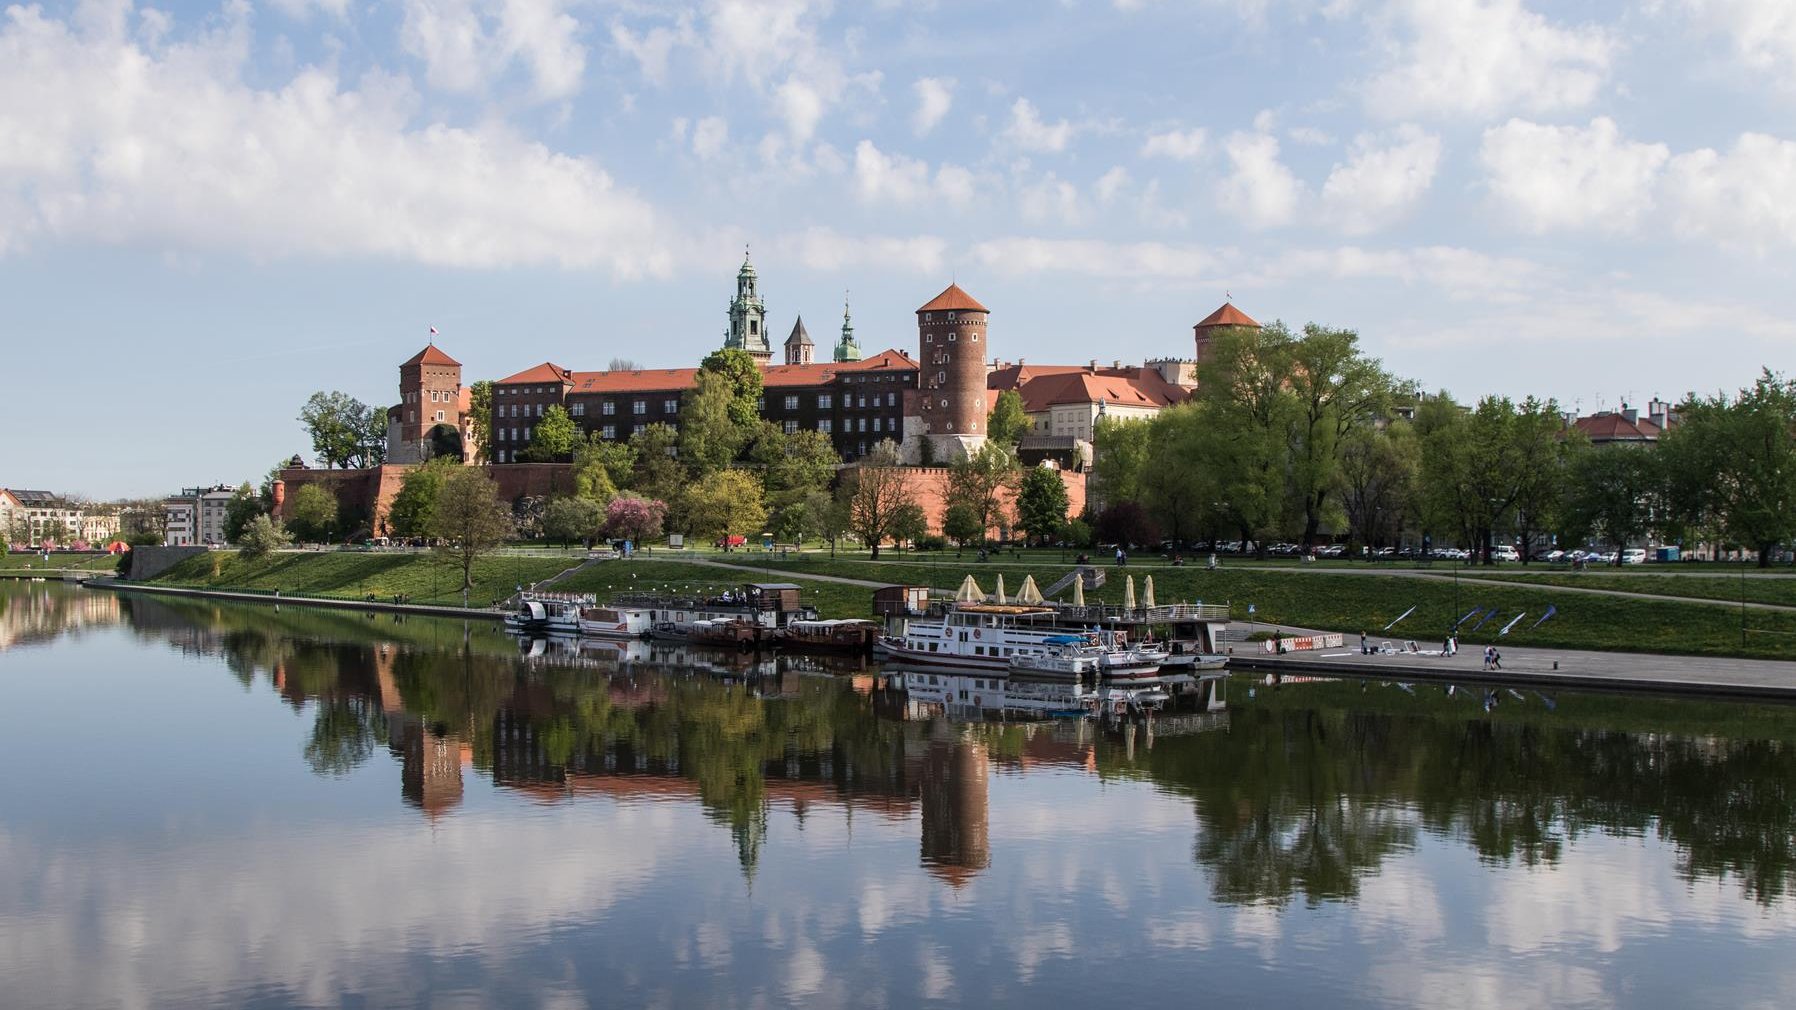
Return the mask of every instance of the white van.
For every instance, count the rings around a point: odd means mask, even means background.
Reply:
[[[1493,560],[1505,562],[1519,562],[1520,558],[1518,550],[1513,545],[1500,545],[1492,548],[1491,556]]]
[[[1621,562],[1624,564],[1644,564],[1647,560],[1647,553],[1645,549],[1639,548],[1631,548],[1621,551]]]

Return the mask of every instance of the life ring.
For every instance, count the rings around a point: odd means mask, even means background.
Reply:
[[[973,637],[978,640],[981,636],[981,630],[975,629],[973,632]]]
[[[975,707],[982,707],[982,696],[974,696],[973,700]]]

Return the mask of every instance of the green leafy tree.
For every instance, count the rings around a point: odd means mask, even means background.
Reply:
[[[1394,418],[1388,425],[1351,431],[1340,443],[1340,477],[1337,492],[1352,543],[1380,547],[1392,544],[1400,535],[1404,517],[1412,511],[1418,487],[1421,448],[1412,423]]]
[[[1090,478],[1093,497],[1100,506],[1104,503],[1137,500],[1142,496],[1142,475],[1148,468],[1151,427],[1145,420],[1099,417],[1094,425],[1092,474]]]
[[[728,416],[745,440],[760,423],[759,401],[763,391],[763,381],[760,367],[746,351],[739,348],[724,348],[712,352],[701,361],[700,374],[708,373],[725,380],[728,393]]]
[[[1566,500],[1563,528],[1575,542],[1593,538],[1617,547],[1616,565],[1622,564],[1622,550],[1647,533],[1652,523],[1655,491],[1661,486],[1657,471],[1657,455],[1652,449],[1627,446],[1588,447],[1576,455],[1570,467],[1570,490]]]
[[[1313,546],[1338,486],[1341,441],[1354,432],[1372,427],[1382,417],[1392,392],[1392,381],[1378,362],[1360,353],[1356,333],[1309,324],[1301,337],[1290,342],[1283,355],[1289,370],[1284,396],[1290,401],[1288,481],[1303,522],[1303,545]]]
[[[999,393],[987,418],[987,436],[989,440],[1014,448],[1031,427],[1031,422],[1025,411],[1022,397],[1016,389],[1010,389]]]
[[[1521,556],[1524,564],[1530,560],[1536,536],[1560,528],[1564,516],[1567,492],[1573,485],[1572,462],[1588,444],[1588,439],[1575,428],[1567,429],[1559,406],[1553,399],[1542,402],[1530,397],[1519,407],[1516,428],[1517,486],[1512,523],[1521,545]]]
[[[1690,397],[1680,409],[1681,420],[1662,438],[1673,525],[1690,527],[1757,551],[1760,566],[1768,566],[1773,549],[1796,538],[1796,383],[1766,369],[1752,385],[1733,396]]]
[[[566,410],[561,405],[551,405],[533,426],[530,444],[519,456],[527,462],[556,462],[568,459],[581,437],[578,427]]]
[[[246,557],[259,557],[290,545],[293,540],[282,525],[266,513],[258,513],[246,524],[237,541],[242,555]]]
[[[990,530],[993,526],[1007,525],[1003,502],[1003,494],[1014,487],[1019,476],[1017,460],[1011,447],[988,441],[969,456],[951,466],[944,494],[944,508],[960,503],[969,506],[979,518],[982,530]]]
[[[1524,454],[1520,451],[1528,435],[1513,403],[1506,398],[1485,397],[1471,414],[1459,417],[1431,432],[1424,440],[1422,472],[1432,511],[1488,564],[1494,533],[1508,521],[1524,482]]]
[[[444,474],[435,506],[432,510],[430,532],[448,543],[440,549],[443,556],[461,567],[463,592],[474,587],[472,570],[476,561],[500,546],[514,533],[512,510],[500,499],[497,485],[478,468],[457,467]]]
[[[955,541],[957,545],[963,548],[969,544],[984,541],[985,531],[978,512],[971,504],[963,502],[956,502],[945,506],[942,527],[943,535]]]
[[[360,436],[358,440],[357,453],[354,465],[358,467],[371,468],[381,466],[385,461],[387,445],[387,408],[363,406],[359,426]]]
[[[1265,546],[1267,536],[1283,518],[1286,493],[1284,473],[1289,465],[1293,406],[1285,381],[1291,366],[1291,335],[1283,326],[1276,324],[1264,328],[1234,327],[1217,334],[1197,372],[1199,384],[1193,408],[1197,413],[1200,447],[1194,458],[1213,471],[1211,500],[1221,522],[1238,530],[1241,538]],[[1105,499],[1106,506],[1126,503],[1127,499]]]
[[[473,460],[477,463],[491,462],[493,426],[492,422],[493,380],[481,379],[470,385],[470,406],[473,434],[477,444]]]
[[[679,443],[680,456],[697,476],[713,473],[729,465],[743,447],[745,435],[759,429],[758,418],[753,426],[741,426],[733,417],[733,394],[730,380],[725,374],[701,369],[693,389],[685,394],[680,416]]]
[[[339,506],[336,497],[322,485],[306,484],[287,499],[284,519],[287,529],[301,541],[316,542],[327,541],[334,537],[339,519]]]
[[[1201,412],[1197,405],[1186,403],[1161,411],[1145,424],[1148,434],[1148,455],[1154,464],[1144,467],[1139,479],[1139,503],[1149,511],[1168,535],[1180,540],[1194,539],[1201,529],[1214,535],[1226,522],[1215,502],[1219,491],[1214,470],[1207,466],[1208,433],[1204,429]],[[1044,528],[1044,536],[1052,532]]]
[[[928,517],[923,507],[914,501],[903,502],[894,510],[889,532],[895,543],[913,545],[928,534]]]
[[[639,428],[631,437],[628,444],[634,455],[632,478],[626,483],[619,483],[642,495],[671,502],[679,495],[686,482],[686,473],[678,458],[679,433],[674,427],[660,422]]]
[[[248,482],[244,482],[233,494],[227,505],[224,530],[227,543],[236,543],[254,518],[265,513],[264,499],[258,495]]]
[[[602,535],[606,518],[605,510],[597,501],[581,496],[565,496],[552,499],[546,507],[543,525],[545,535],[566,544],[574,541],[589,542]]]
[[[691,532],[697,536],[707,538],[729,535],[752,536],[765,530],[768,516],[760,483],[748,470],[730,469],[707,474],[687,491],[685,506],[685,517]]]
[[[814,430],[801,430],[782,437],[780,454],[768,466],[767,484],[771,495],[793,497],[800,497],[828,488],[841,462],[828,435]]]
[[[400,488],[389,508],[386,524],[387,533],[405,537],[423,536],[428,533],[436,502],[439,497],[444,476],[457,467],[457,463],[447,458],[434,458],[405,474]]]
[[[914,504],[907,473],[902,466],[898,446],[890,440],[882,440],[855,466],[844,472],[839,492],[846,528],[854,533],[869,547],[873,558],[877,559],[881,543],[892,535],[893,526],[903,505]]]
[[[348,468],[362,456],[367,439],[370,409],[360,401],[344,393],[335,391],[327,393],[321,391],[313,393],[301,410],[299,419],[305,426],[318,459],[326,468]]]
[[[573,455],[573,474],[577,493],[602,503],[609,501],[619,490],[630,486],[635,476],[636,450],[631,443],[611,441],[601,438],[598,433],[592,433],[575,447]]]
[[[1059,471],[1046,467],[1032,467],[1023,475],[1017,494],[1017,525],[1032,539],[1039,541],[1050,540],[1061,532],[1066,524],[1069,501],[1065,486]]]

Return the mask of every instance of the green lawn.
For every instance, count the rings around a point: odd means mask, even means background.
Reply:
[[[1540,585],[1569,586],[1688,598],[1738,602],[1744,596],[1750,602],[1796,606],[1796,578],[1740,578],[1737,567],[1733,578],[1718,574],[1704,575],[1672,575],[1655,573],[1623,574],[1606,571],[1566,572],[1525,572],[1517,570],[1481,571],[1463,573],[1470,578],[1486,578]]]
[[[1410,638],[1430,642],[1442,636],[1458,617],[1478,606],[1501,611],[1478,632],[1462,629],[1462,648],[1495,640],[1495,631],[1519,613],[1527,615],[1502,642],[1525,646],[1784,658],[1796,650],[1796,614],[1748,612],[1746,645],[1742,648],[1739,612],[1702,604],[1632,600],[1555,592],[1551,585],[1499,585],[1467,578],[1457,587],[1450,581],[1391,576],[1330,574],[1328,570],[1258,571],[1226,566],[1213,572],[1197,567],[1151,567],[1132,564],[1125,569],[1108,568],[1109,584],[1087,599],[1121,602],[1125,574],[1134,574],[1140,595],[1147,575],[1155,576],[1157,602],[1232,603],[1237,620],[1248,620],[1247,605],[1253,604],[1258,621],[1356,634],[1363,629],[1376,638]],[[895,561],[830,560],[826,553],[792,557],[777,565],[793,572],[837,575],[950,588],[971,572],[988,593],[1001,572],[1012,594],[1029,573],[1044,587],[1067,567],[1043,562],[1025,566],[1006,559],[983,564],[947,551],[931,564],[927,554]],[[1379,630],[1414,605],[1416,611],[1388,632]],[[1551,604],[1558,614],[1537,628],[1531,627]]]
[[[0,573],[10,574],[19,573],[40,574],[47,570],[110,571],[116,569],[117,556],[104,554],[68,553],[51,552],[46,562],[38,553],[10,553],[0,556]]]
[[[186,559],[151,581],[158,584],[272,593],[278,588],[283,594],[359,599],[371,593],[381,600],[389,600],[396,594],[407,594],[413,603],[460,604],[460,569],[431,554],[339,552],[283,552],[246,560],[236,551],[216,551]],[[475,589],[470,592],[469,603],[483,607],[512,594],[516,585],[544,580],[580,562],[577,557],[553,558],[499,556],[480,560],[474,568]]]
[[[803,579],[790,579],[777,572],[770,577],[753,572],[719,568],[675,560],[638,557],[628,560],[604,561],[557,584],[556,589],[595,593],[602,599],[622,591],[716,592],[754,581],[791,581],[800,586],[803,600],[814,606],[826,618],[866,618],[872,614],[872,589],[864,587]],[[729,555],[705,555],[707,559],[727,561],[732,564],[754,561],[749,556],[739,552]]]

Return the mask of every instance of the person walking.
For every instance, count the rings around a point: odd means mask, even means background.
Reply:
[[[1362,630],[1360,634],[1360,646],[1362,655],[1370,655],[1370,649],[1366,632]]]
[[[1500,652],[1492,645],[1490,649],[1491,665],[1491,669],[1496,670],[1501,670],[1501,659]]]
[[[1493,658],[1495,653],[1494,646],[1487,646],[1484,652],[1482,669],[1486,671],[1492,669]]]

